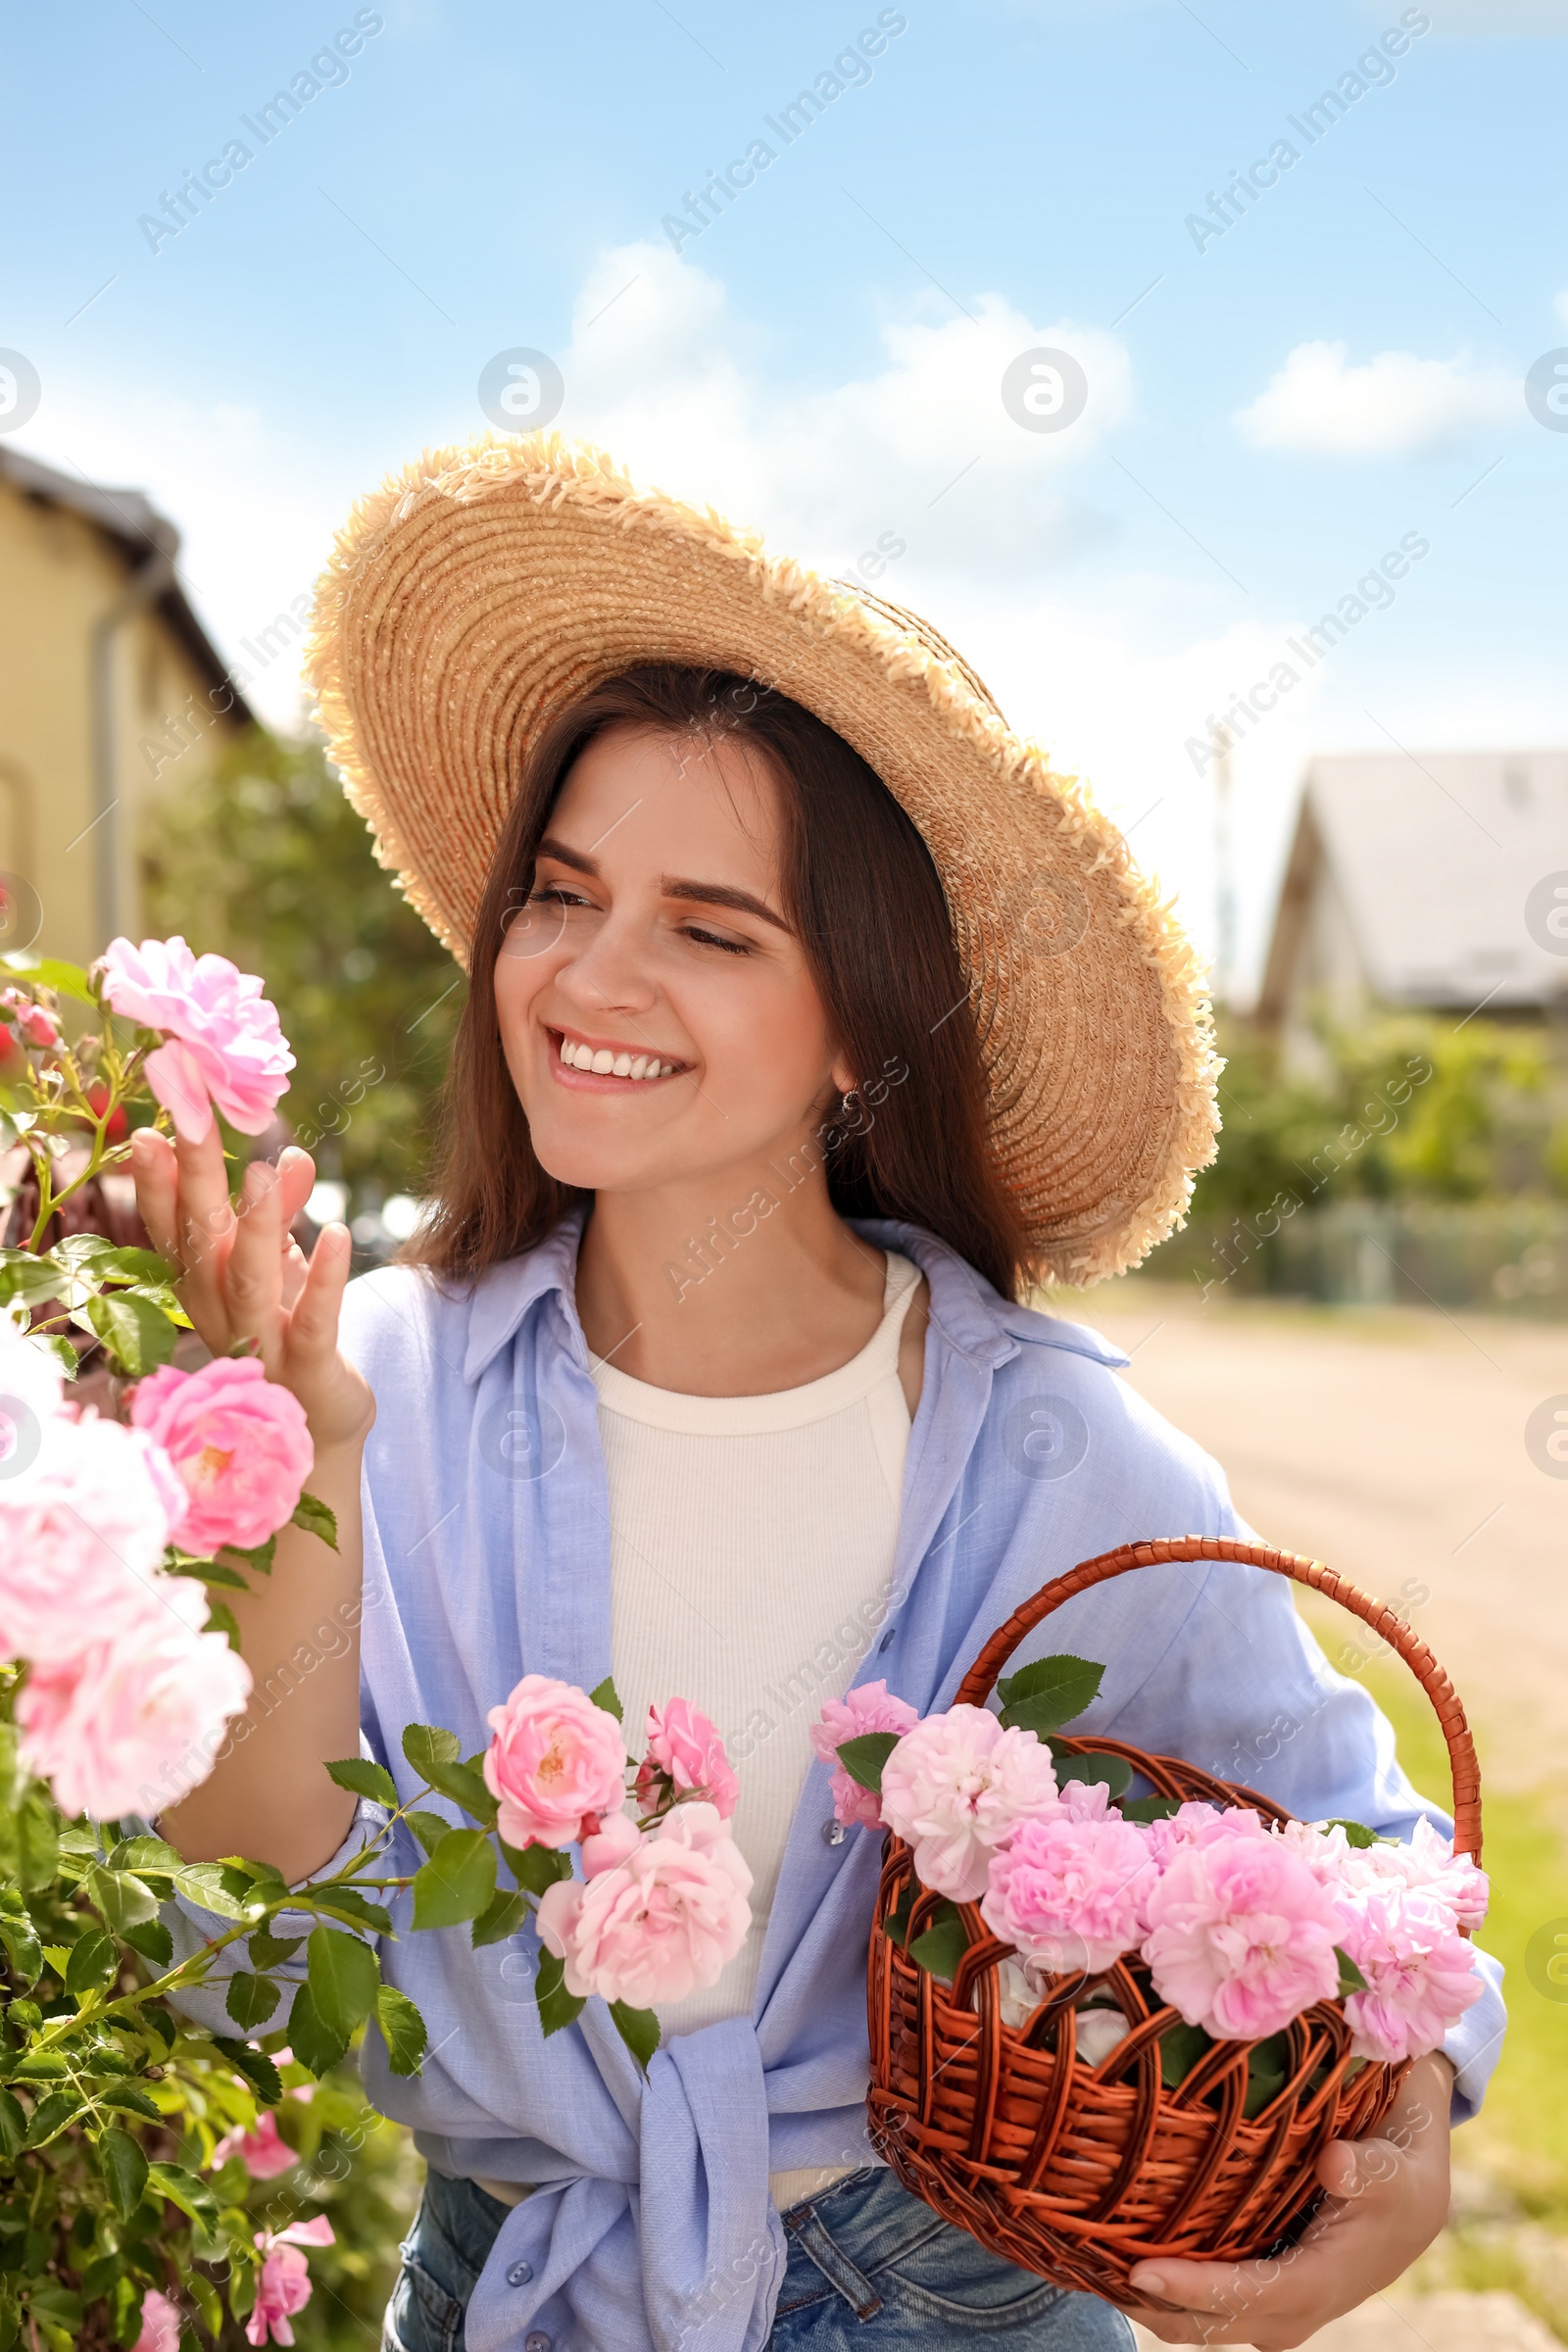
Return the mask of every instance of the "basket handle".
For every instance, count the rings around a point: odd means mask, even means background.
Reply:
[[[1306,1585],[1347,1606],[1399,1653],[1431,1701],[1447,1747],[1452,1784],[1453,1850],[1479,1861],[1481,1850],[1480,1772],[1474,1744],[1461,1704],[1446,1674],[1428,1647],[1386,1604],[1375,1600],[1320,1561],[1268,1546],[1231,1539],[1193,1536],[1129,1544],[1079,1564],[1043,1588],[991,1636],[964,1678],[954,1703],[984,1704],[1008,1657],[1028,1633],[1078,1593],[1136,1569],[1173,1562],[1217,1561],[1256,1566]]]

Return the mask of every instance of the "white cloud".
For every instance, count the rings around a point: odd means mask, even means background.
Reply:
[[[1263,392],[1233,418],[1248,439],[1260,448],[1341,455],[1401,455],[1450,445],[1478,426],[1512,425],[1523,412],[1518,382],[1505,371],[1473,367],[1463,352],[1450,360],[1427,360],[1408,352],[1385,351],[1363,366],[1349,366],[1345,342],[1314,341],[1297,345]]]

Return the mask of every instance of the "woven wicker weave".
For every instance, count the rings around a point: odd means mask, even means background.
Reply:
[[[1317,2195],[1314,2162],[1328,2140],[1363,2136],[1386,2115],[1407,2068],[1365,2063],[1349,2082],[1350,2037],[1340,2001],[1322,2001],[1288,2029],[1292,2063],[1286,2086],[1251,2121],[1244,2118],[1250,2042],[1216,2043],[1174,2091],[1161,2083],[1158,2037],[1181,2021],[1155,1997],[1142,1962],[1122,1960],[1101,1977],[1057,1979],[1021,2032],[1002,2025],[996,1966],[1011,1949],[992,1936],[975,1904],[959,1906],[971,1940],[951,1987],[914,1965],[881,1929],[912,1882],[909,1848],[890,1837],[870,1944],[868,1993],[871,2050],[870,2137],[906,2186],[1008,2262],[1113,2301],[1135,2301],[1126,2281],[1133,2264],[1159,2256],[1241,2260],[1263,2253],[1298,2222]],[[989,1641],[957,1692],[958,1702],[982,1704],[1011,1652],[1034,1627],[1078,1592],[1136,1568],[1175,1561],[1222,1560],[1253,1565],[1307,1584],[1350,1608],[1400,1654],[1432,1700],[1447,1744],[1453,1781],[1455,1851],[1480,1858],[1480,1800],[1477,1759],[1459,1700],[1434,1656],[1396,1615],[1315,1560],[1228,1540],[1188,1538],[1131,1544],[1077,1566],[1025,1603]],[[1106,1739],[1076,1740],[1053,1733],[1054,1750],[1121,1755],[1160,1795],[1251,1805],[1272,1821],[1289,1818],[1271,1799],[1185,1763]],[[1075,2063],[1075,2002],[1089,1983],[1104,1986],[1134,2029],[1097,2068]],[[910,1918],[909,1940],[931,1920],[941,1898],[921,1891]]]

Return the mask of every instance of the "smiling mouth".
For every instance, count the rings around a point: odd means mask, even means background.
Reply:
[[[573,1038],[561,1030],[548,1031],[555,1043],[557,1061],[565,1068],[601,1077],[611,1077],[633,1083],[645,1083],[682,1073],[686,1064],[665,1059],[646,1049],[608,1044],[597,1045],[587,1039]]]

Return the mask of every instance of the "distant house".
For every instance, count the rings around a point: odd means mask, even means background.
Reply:
[[[100,487],[0,446],[0,949],[29,947],[84,963],[119,931],[139,936],[138,833],[149,797],[191,783],[252,719],[250,709],[192,610],[172,568],[180,534],[137,490]]]
[[[1370,753],[1321,757],[1305,770],[1295,836],[1285,870],[1254,1018],[1279,1035],[1288,1065],[1308,1070],[1319,1061],[1315,1020],[1351,1021],[1376,1005],[1538,1020],[1552,1010],[1568,1011],[1568,750],[1516,753]]]

